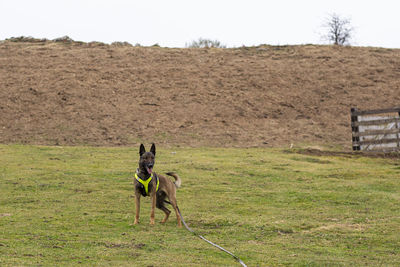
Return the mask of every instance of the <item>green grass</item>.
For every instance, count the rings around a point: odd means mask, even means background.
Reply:
[[[393,159],[376,159],[363,157],[313,156],[285,152],[281,149],[249,149],[181,148],[165,149],[158,147],[155,172],[176,171],[182,178],[182,186],[177,193],[178,204],[186,221],[195,231],[239,256],[249,266],[271,266],[284,265],[307,266],[398,266],[400,262],[400,161]],[[141,224],[134,227],[133,173],[138,163],[138,148],[51,147],[15,145],[0,145],[0,266],[7,266],[72,266],[76,265],[99,266],[240,266],[233,258],[192,235],[185,228],[177,229],[175,216],[171,216],[167,224],[161,226],[162,212],[156,209],[156,226],[149,226],[150,202],[148,198],[142,199]]]

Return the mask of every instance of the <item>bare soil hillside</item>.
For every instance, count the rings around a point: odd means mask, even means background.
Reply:
[[[165,145],[241,147],[254,146],[288,146],[292,144],[336,144],[351,148],[350,107],[364,109],[400,106],[400,49],[321,46],[265,46],[228,49],[177,49],[154,47],[133,47],[125,44],[109,45],[94,43],[39,41],[32,40],[27,42],[4,41],[0,43],[0,143],[18,143],[60,145],[135,145],[139,142],[154,142]]]

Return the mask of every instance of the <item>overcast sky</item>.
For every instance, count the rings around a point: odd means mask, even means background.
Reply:
[[[324,31],[321,26],[330,13],[335,13],[351,19],[351,24],[355,29],[351,44],[358,46],[372,46],[392,48],[400,48],[400,0],[284,0],[239,0],[140,0],[0,0],[0,41],[10,37],[25,36],[52,39],[67,35],[76,41],[98,41],[109,43],[116,41],[126,41],[132,44],[138,43],[146,46],[157,44],[168,47],[184,47],[186,43],[199,38],[216,39],[229,47],[248,46],[263,44],[279,45],[294,44],[322,44],[327,42],[320,38]]]

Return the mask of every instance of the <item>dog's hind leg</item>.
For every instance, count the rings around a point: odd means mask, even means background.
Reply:
[[[165,223],[167,220],[171,212],[168,208],[166,208],[164,204],[165,198],[166,196],[164,192],[159,193],[161,194],[157,194],[157,198],[156,207],[160,209],[165,213],[165,217],[164,218],[161,222],[161,223]]]
[[[165,223],[167,220],[171,212],[171,211],[164,206],[163,205],[160,209],[165,213],[165,216],[161,222],[161,223]]]

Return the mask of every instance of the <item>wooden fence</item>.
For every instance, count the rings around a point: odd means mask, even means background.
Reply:
[[[393,151],[400,151],[400,107],[393,108],[374,110],[369,110],[361,111],[351,107],[351,120],[352,134],[353,150],[390,152]]]

